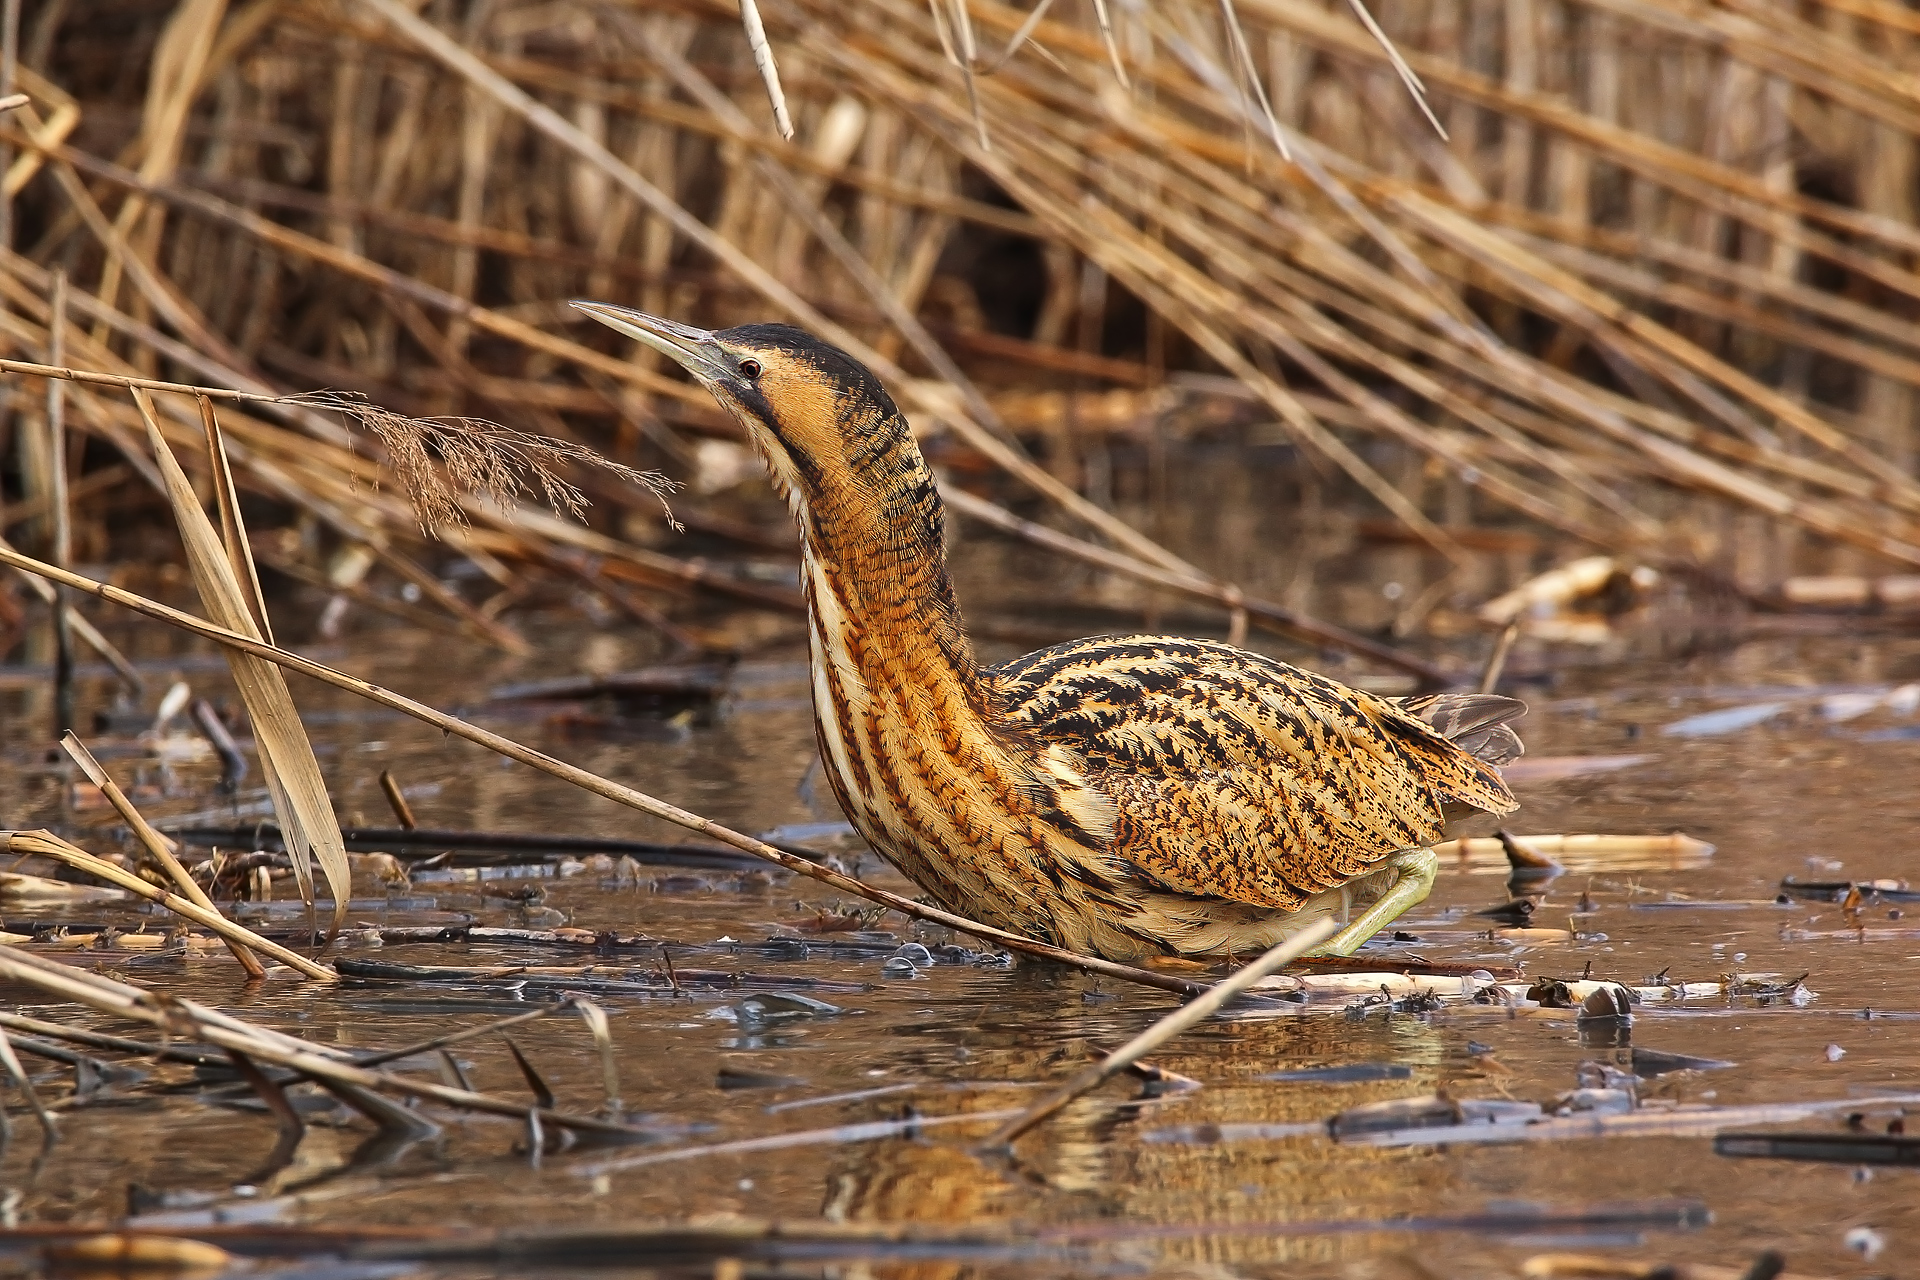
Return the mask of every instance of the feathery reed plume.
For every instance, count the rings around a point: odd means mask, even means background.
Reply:
[[[461,495],[477,495],[505,512],[515,509],[521,496],[537,493],[553,509],[579,519],[589,504],[583,492],[557,470],[571,463],[598,467],[656,496],[670,526],[681,529],[665,499],[679,485],[659,472],[640,470],[614,461],[579,443],[506,427],[484,419],[463,416],[409,417],[378,405],[357,393],[328,390],[287,397],[285,402],[347,415],[377,437],[387,451],[387,464],[399,480],[423,532],[468,524]]]

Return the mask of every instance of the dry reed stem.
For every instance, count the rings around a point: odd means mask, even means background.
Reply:
[[[776,63],[755,0],[739,0],[741,17],[750,50],[765,87],[773,111],[776,128],[784,139],[791,140],[796,133],[789,114]]]
[[[220,916],[219,909],[175,857],[171,842],[148,824],[123,791],[104,770],[83,743],[70,731],[62,736],[61,745],[94,786],[99,789],[153,860],[176,885],[182,895],[204,910]],[[244,945],[230,937],[223,936],[223,940],[251,978],[264,978],[264,971],[252,952]]]

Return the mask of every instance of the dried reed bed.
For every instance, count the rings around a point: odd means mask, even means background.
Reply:
[[[1393,481],[1369,462],[1368,436],[1425,454],[1485,519],[1522,517],[1603,546],[1680,559],[1724,553],[1672,515],[1700,495],[1795,531],[1920,565],[1920,348],[1916,156],[1920,90],[1903,70],[1920,19],[1880,0],[1652,6],[1636,0],[1401,0],[1376,7],[1380,39],[1340,0],[1052,4],[1025,11],[985,0],[773,0],[758,6],[795,136],[784,141],[738,7],[729,1],[505,0],[412,8],[392,0],[63,0],[26,14],[16,84],[34,100],[5,123],[8,248],[0,244],[0,337],[10,358],[271,393],[326,385],[412,415],[478,415],[595,448],[625,465],[685,472],[727,423],[646,353],[616,348],[564,304],[585,295],[715,326],[778,315],[827,333],[897,381],[912,413],[1040,491],[1123,568],[1231,606],[1244,599],[1080,495],[1071,466],[1038,467],[1009,434],[1016,390],[1124,387],[1150,410],[1170,370],[1225,371],[1301,446],[1343,470],[1406,526],[1453,559],[1466,556],[1423,479]],[[665,621],[630,590],[723,590],[765,605],[793,599],[644,546],[661,515],[641,489],[574,470],[596,507],[588,526],[472,501],[451,540],[491,584],[482,604],[445,587],[413,511],[380,477],[389,452],[309,403],[252,402],[222,413],[236,483],[319,521],[336,551],[264,547],[270,566],[347,590],[372,568],[417,587],[422,607],[509,648],[522,643],[503,615],[541,579],[581,580],[636,617]],[[93,388],[5,381],[28,542],[51,546],[49,420],[94,440],[72,485],[84,510],[111,511],[117,487],[159,482],[134,406]],[[159,430],[184,448],[200,433],[192,404],[161,395]],[[982,254],[1042,279],[1011,305]],[[696,528],[730,529],[689,498],[676,507]]]

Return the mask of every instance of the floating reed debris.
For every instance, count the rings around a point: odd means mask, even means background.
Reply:
[[[28,832],[0,832],[0,841],[7,852],[23,855],[32,854],[45,857],[89,874],[157,904],[217,934],[236,948],[265,955],[309,978],[330,982],[335,976],[332,971],[222,916],[209,902],[203,905],[204,893],[198,892],[190,898],[167,892],[116,865],[96,857],[46,831]]]
[[[659,1134],[646,1127],[555,1110],[549,1097],[537,1106],[371,1068],[396,1059],[382,1054],[364,1063],[345,1051],[276,1032],[179,997],[161,995],[17,949],[0,949],[0,977],[27,985],[49,995],[156,1028],[169,1038],[201,1043],[287,1070],[334,1093],[383,1127],[418,1138],[438,1131],[438,1127],[396,1101],[415,1097],[447,1106],[526,1120],[533,1117],[549,1128],[602,1140],[652,1140]],[[444,1037],[428,1043],[435,1048],[454,1041]]]

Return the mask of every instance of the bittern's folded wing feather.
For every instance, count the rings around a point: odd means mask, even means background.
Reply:
[[[1361,692],[1256,654],[1207,641],[1132,636],[1077,641],[1018,658],[995,671],[1008,718],[1047,747],[1067,749],[1084,762],[1088,783],[1116,801],[1113,849],[1148,877],[1175,891],[1294,911],[1311,895],[1367,873],[1392,854],[1435,842],[1449,819],[1466,808],[1505,814],[1516,804],[1498,774],[1467,742],[1502,760],[1517,754],[1518,740],[1505,725],[1525,710],[1514,700],[1481,695],[1430,697],[1405,704]]]

